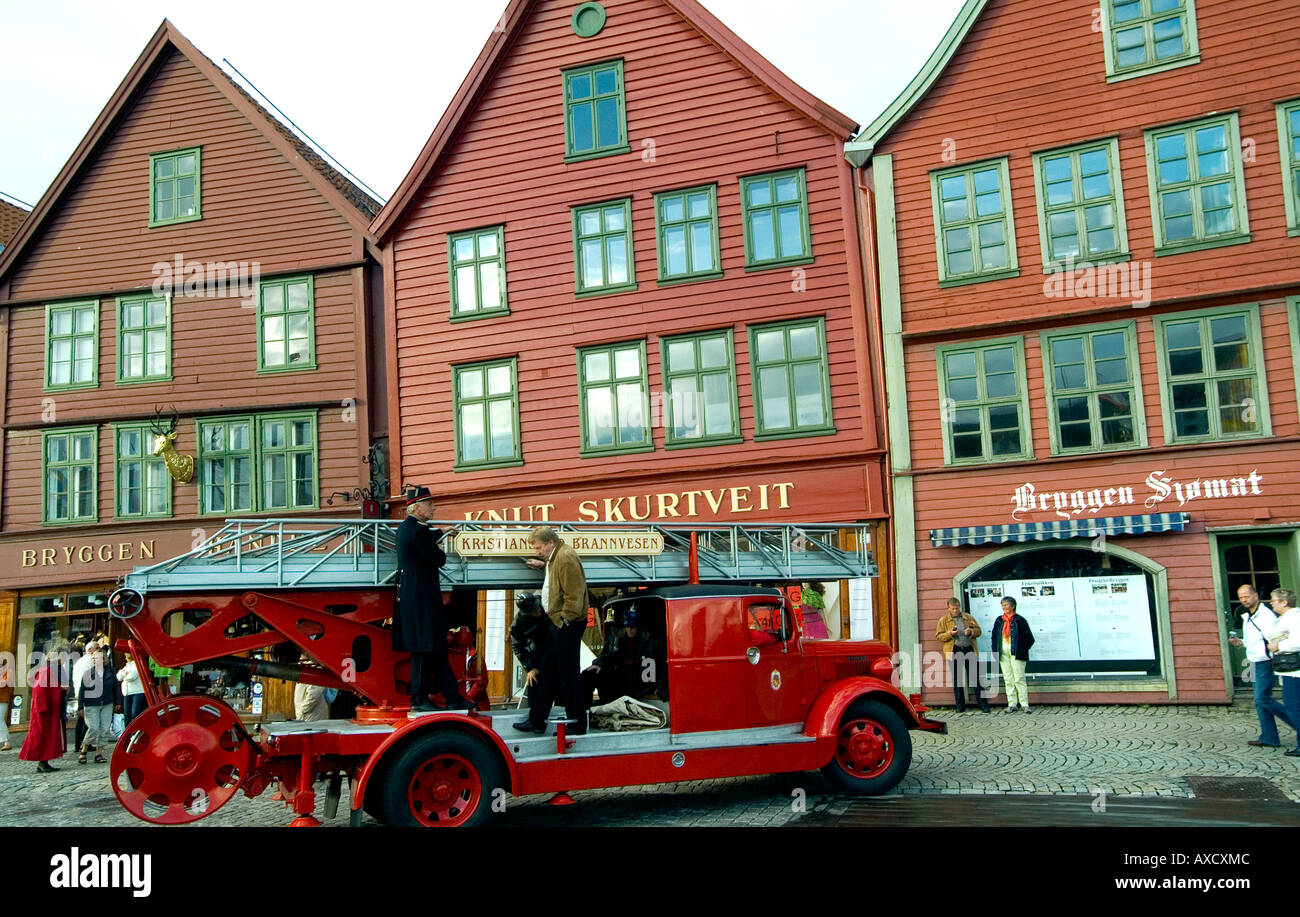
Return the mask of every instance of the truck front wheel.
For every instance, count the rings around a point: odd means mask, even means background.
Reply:
[[[481,825],[490,818],[494,804],[505,792],[503,770],[497,758],[485,744],[471,736],[455,732],[432,732],[414,739],[395,759],[382,786],[382,805],[386,824],[405,827],[452,827]]]
[[[854,795],[881,795],[895,787],[905,775],[910,764],[912,747],[908,730],[898,714],[881,701],[861,698],[851,705],[842,718],[837,731],[835,754],[822,772],[839,791]]]

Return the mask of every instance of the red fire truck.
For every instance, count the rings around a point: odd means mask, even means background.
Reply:
[[[840,792],[875,796],[896,786],[911,763],[910,729],[944,732],[944,724],[927,720],[918,695],[904,696],[892,682],[891,647],[880,641],[806,640],[778,583],[874,576],[865,530],[841,525],[610,526],[554,523],[582,554],[585,542],[652,546],[638,553],[592,551],[583,558],[589,586],[620,585],[600,611],[617,619],[634,602],[641,626],[665,645],[668,702],[653,702],[667,724],[639,731],[599,731],[569,737],[561,717],[552,736],[523,735],[510,727],[524,715],[516,709],[489,709],[471,638],[463,630],[452,634],[454,667],[480,710],[409,712],[409,656],[392,650],[386,623],[393,612],[396,523],[382,520],[234,520],[191,553],[130,573],[110,597],[110,609],[133,633],[121,646],[137,658],[150,705],[124,731],[110,763],[114,789],[123,807],[146,822],[185,824],[213,813],[239,791],[253,798],[274,785],[297,816],[291,824],[314,825],[318,782],[325,787],[324,814],[335,817],[344,778],[349,782],[353,825],[367,812],[392,825],[454,826],[479,824],[505,808],[506,797],[607,787],[820,769]],[[165,695],[148,675],[147,658],[169,667],[197,665],[354,691],[362,702],[352,719],[246,725],[232,708],[211,695]],[[442,573],[444,585],[488,589],[538,587],[541,576],[519,562],[527,528],[462,522]],[[295,665],[261,659],[279,647],[315,663]]]

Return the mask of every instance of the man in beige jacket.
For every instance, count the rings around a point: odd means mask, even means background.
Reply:
[[[939,620],[936,635],[949,659],[956,707],[957,712],[965,712],[963,681],[973,694],[982,712],[991,712],[984,694],[984,686],[976,642],[982,631],[972,615],[962,612],[960,601],[950,597],[947,601],[947,613]]]

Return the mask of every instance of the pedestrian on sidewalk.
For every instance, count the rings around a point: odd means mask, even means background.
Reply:
[[[1276,629],[1278,618],[1268,604],[1262,603],[1254,585],[1244,584],[1236,592],[1243,611],[1241,618],[1243,639],[1231,636],[1228,641],[1235,646],[1245,646],[1248,661],[1252,663],[1254,700],[1260,727],[1259,737],[1246,743],[1252,747],[1280,747],[1280,739],[1276,722],[1277,717],[1293,729],[1298,725],[1289,715],[1284,705],[1274,698],[1273,691],[1276,681],[1265,637]]]
[[[1003,614],[993,625],[991,639],[993,655],[998,658],[1007,696],[1007,712],[1014,711],[1018,702],[1024,712],[1029,713],[1027,685],[1025,672],[1034,638],[1027,620],[1016,612],[1017,601],[1008,595],[1001,600]]]
[[[78,706],[86,723],[86,734],[79,749],[78,762],[86,765],[88,752],[93,746],[96,751],[94,763],[108,763],[103,751],[111,749],[115,741],[112,732],[112,716],[117,694],[117,682],[116,673],[109,662],[104,647],[92,642],[88,647],[95,647],[91,657],[91,661],[82,678],[75,686],[78,696]]]
[[[1271,592],[1272,608],[1279,618],[1267,645],[1268,650],[1275,655],[1281,653],[1294,653],[1300,650],[1300,609],[1295,607],[1297,599],[1295,592],[1289,589],[1277,588]],[[1291,723],[1300,723],[1300,668],[1293,670],[1283,670],[1281,660],[1274,658],[1274,665],[1282,683],[1283,702]],[[1296,747],[1287,751],[1286,756],[1300,757],[1300,733],[1298,733]]]
[[[19,760],[37,761],[37,772],[47,773],[58,770],[49,764],[50,760],[61,757],[66,749],[66,704],[62,687],[69,675],[60,663],[67,660],[68,644],[51,641],[46,648],[46,661],[32,673],[29,694],[29,729],[19,754]]]
[[[985,696],[983,672],[978,655],[976,642],[982,631],[972,614],[962,612],[960,600],[951,596],[947,601],[947,613],[939,620],[936,634],[950,663],[956,711],[965,712],[965,694],[962,683],[973,695],[981,711],[988,713],[990,709]]]
[[[147,705],[146,696],[135,659],[128,654],[126,663],[117,673],[117,678],[121,686],[123,701],[124,722],[127,726],[141,713],[145,710]]]
[[[13,687],[9,680],[13,677],[13,667],[7,667],[0,674],[0,752],[6,752],[12,750],[9,740],[8,723],[8,710],[13,698]]]

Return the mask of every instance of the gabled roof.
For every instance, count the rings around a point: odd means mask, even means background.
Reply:
[[[128,111],[139,91],[144,87],[158,62],[172,49],[183,56],[282,154],[360,235],[372,241],[367,226],[381,205],[337,171],[280,121],[272,116],[222,70],[182,35],[169,20],[164,19],[75,150],[0,256],[0,278],[7,273],[47,219],[56,212],[63,197],[74,185],[81,172],[92,160],[102,140],[111,132],[119,117]]]
[[[529,13],[539,0],[511,0],[501,19],[501,27],[493,32],[411,168],[369,229],[381,240],[391,233],[430,176],[434,173],[463,120],[469,116],[526,22]],[[857,123],[803,89],[730,30],[695,0],[661,0],[689,25],[730,56],[758,82],[780,97],[802,114],[838,138],[846,139],[857,130]]]
[[[940,42],[923,67],[892,103],[852,141],[845,145],[846,157],[856,166],[862,166],[870,157],[874,149],[921,101],[937,81],[949,64],[987,4],[989,0],[965,0],[964,4]]]
[[[0,200],[0,246],[6,246],[16,233],[28,215],[29,211],[3,200]]]

